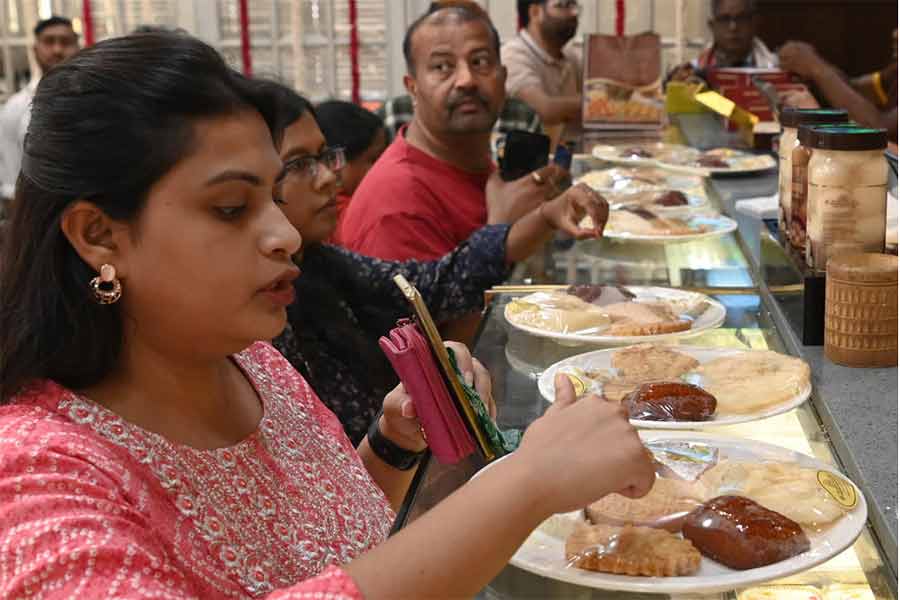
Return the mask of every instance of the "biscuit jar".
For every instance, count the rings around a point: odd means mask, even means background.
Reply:
[[[883,129],[821,127],[812,129],[808,140],[812,153],[808,168],[806,260],[808,267],[817,271],[824,271],[829,257],[846,253],[883,252],[886,224],[888,164],[883,152],[887,144],[887,132]]]
[[[827,263],[825,318],[825,354],[832,362],[853,367],[885,367],[897,365],[898,306],[898,258],[892,255],[868,253],[856,254],[846,254],[832,257]]]
[[[848,121],[848,116],[846,111],[842,109],[784,109],[779,116],[782,128],[779,144],[779,196],[780,200],[779,221],[779,232],[783,234],[783,239],[787,239],[786,233],[789,229],[790,210],[792,187],[792,152],[798,144],[798,128],[805,125],[843,123]]]
[[[797,136],[798,141],[794,148],[791,158],[791,195],[788,219],[786,226],[785,236],[792,246],[805,253],[807,218],[808,173],[808,165],[812,155],[811,142],[812,130],[821,127],[844,128],[860,128],[858,124],[851,123],[816,125],[800,125]]]

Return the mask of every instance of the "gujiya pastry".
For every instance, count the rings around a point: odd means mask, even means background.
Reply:
[[[855,502],[842,504],[820,481],[821,472],[793,464],[774,462],[758,463],[727,459],[719,460],[719,453],[702,444],[673,443],[670,449],[661,441],[650,446],[657,460],[668,453],[677,457],[675,470],[665,463],[650,493],[638,500],[612,494],[588,506],[566,537],[565,555],[569,565],[585,569],[625,575],[661,577],[694,575],[700,570],[703,557],[735,570],[753,569],[779,562],[810,550],[812,538],[830,527],[855,506]],[[677,467],[686,458],[693,465],[688,469]]]

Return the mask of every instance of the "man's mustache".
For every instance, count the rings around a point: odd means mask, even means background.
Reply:
[[[451,95],[447,102],[447,107],[449,111],[453,111],[461,105],[465,103],[474,101],[480,103],[485,108],[487,108],[489,103],[487,99],[477,93],[461,93],[459,94]]]

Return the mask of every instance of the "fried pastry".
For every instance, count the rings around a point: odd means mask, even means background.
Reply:
[[[705,556],[733,569],[744,570],[756,568],[776,563],[809,550],[810,542],[800,525],[785,516],[770,510],[747,498],[739,496],[721,496],[711,500],[690,514],[685,521],[682,533]]]
[[[833,522],[845,514],[845,510],[819,482],[817,470],[780,462],[752,463],[733,461],[722,461],[703,475],[701,479],[712,495],[735,494],[746,497],[807,527],[815,529]]]
[[[706,421],[712,417],[716,409],[716,398],[697,386],[682,382],[652,382],[643,384],[624,398],[623,403],[631,419],[654,421]]]
[[[687,320],[679,319],[668,304],[664,302],[624,302],[604,306],[603,311],[613,320],[608,331],[608,335],[628,336],[655,335],[690,330],[692,323]]]
[[[646,343],[627,347],[612,353],[611,366],[619,372],[623,379],[637,381],[641,383],[660,380],[675,379],[699,366],[699,362],[694,358],[677,350],[670,346]]]
[[[585,512],[590,522],[595,524],[648,526],[667,529],[675,532],[679,531],[685,517],[706,500],[706,489],[703,483],[658,477],[649,493],[642,498],[634,499],[613,493],[595,502],[586,508]]]
[[[702,556],[692,543],[666,531],[644,527],[627,526],[623,528],[603,525],[588,525],[581,522],[566,540],[565,551],[570,565],[589,570],[634,576],[665,577],[690,575],[698,572]]]
[[[787,401],[809,386],[810,378],[809,367],[803,360],[771,351],[759,350],[718,358],[699,366],[691,372],[691,381],[714,395],[718,402],[718,412],[725,414],[745,414],[759,411]]]

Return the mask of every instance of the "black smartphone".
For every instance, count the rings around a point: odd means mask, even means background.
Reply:
[[[501,178],[506,181],[518,179],[548,164],[550,149],[550,138],[543,134],[514,130],[508,133],[498,151],[498,158]]]

